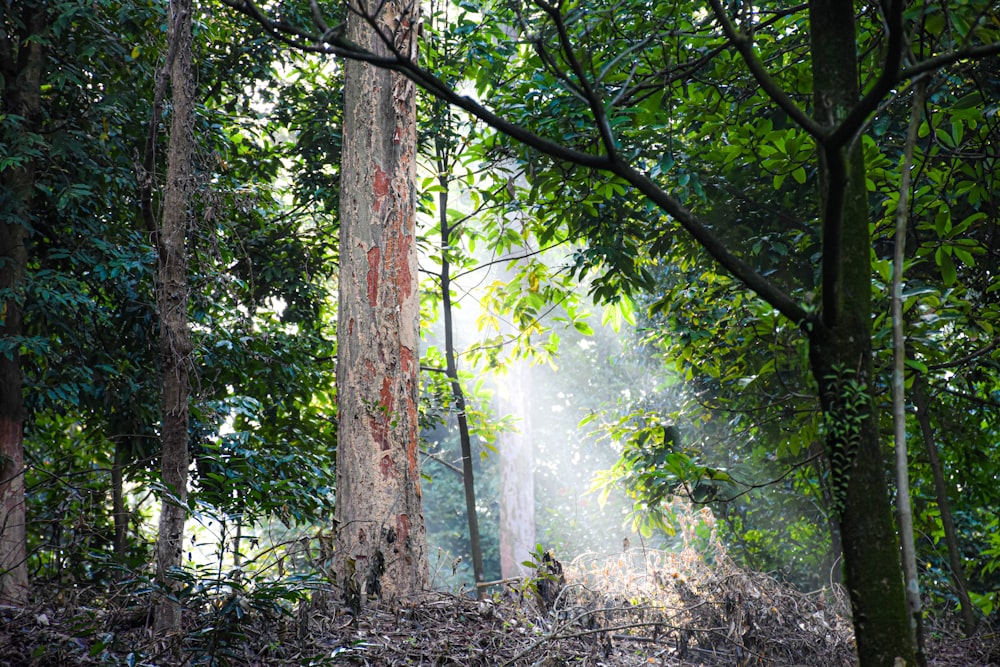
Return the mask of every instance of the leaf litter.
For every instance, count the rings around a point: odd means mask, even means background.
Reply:
[[[0,666],[23,667],[90,665],[222,665],[245,666],[335,665],[377,667],[401,665],[511,667],[570,665],[616,667],[651,666],[676,667],[848,667],[857,665],[845,591],[835,586],[812,593],[800,592],[769,575],[742,571],[722,553],[708,561],[689,547],[677,552],[633,548],[613,556],[586,554],[560,567],[558,579],[543,572],[493,588],[481,601],[465,594],[430,592],[418,600],[400,603],[371,599],[358,615],[329,602],[329,593],[317,593],[282,615],[260,614],[249,608],[240,618],[239,628],[226,627],[215,608],[187,611],[185,633],[165,642],[153,639],[144,609],[121,600],[121,608],[91,608],[82,604],[28,608],[0,607]],[[955,626],[933,617],[928,663],[933,667],[983,667],[1000,664],[1000,649],[996,632],[986,625],[972,639],[962,639]]]

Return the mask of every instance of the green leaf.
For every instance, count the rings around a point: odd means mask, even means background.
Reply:
[[[971,252],[968,251],[959,246],[953,246],[952,250],[955,256],[965,265],[970,268],[975,268],[975,260]]]
[[[940,247],[935,253],[935,260],[941,270],[943,282],[947,286],[952,286],[955,282],[957,278],[957,273],[955,265],[950,253],[945,247]]]

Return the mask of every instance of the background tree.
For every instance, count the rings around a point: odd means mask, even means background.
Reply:
[[[161,474],[163,495],[157,543],[157,578],[166,593],[156,607],[156,630],[162,635],[175,632],[181,627],[181,608],[175,597],[178,586],[172,579],[172,571],[180,567],[187,509],[188,468],[189,464],[188,441],[191,353],[192,348],[188,329],[187,232],[191,217],[191,197],[194,186],[194,115],[195,76],[192,40],[193,9],[190,0],[175,0],[168,8],[168,53],[165,67],[169,68],[172,109],[167,171],[164,186],[162,223],[157,237],[158,259],[157,304],[160,323],[160,351],[163,368],[163,383],[161,429]]]
[[[46,45],[48,41],[48,10],[45,2],[26,2],[0,10],[3,27],[0,37],[0,72],[3,76],[2,113],[10,120],[4,124],[3,142],[9,148],[1,172],[0,207],[3,211],[0,227],[0,286],[3,311],[0,332],[4,345],[0,360],[0,601],[22,605],[28,597],[24,486],[23,407],[21,365],[22,312],[24,305],[24,276],[27,262],[26,239],[35,219],[36,174],[42,147],[41,87],[46,71]]]

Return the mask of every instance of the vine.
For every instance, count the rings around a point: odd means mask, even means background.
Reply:
[[[856,378],[856,373],[841,365],[836,365],[830,374],[826,375],[830,388],[830,400],[823,416],[822,433],[827,444],[831,469],[834,510],[839,514],[844,510],[848,485],[851,473],[859,448],[862,424],[869,415],[869,398],[867,392],[867,385]]]

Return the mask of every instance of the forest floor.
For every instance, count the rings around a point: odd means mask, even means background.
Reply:
[[[766,575],[741,571],[723,558],[709,565],[689,554],[633,551],[614,558],[580,558],[565,566],[553,564],[523,587],[508,587],[479,601],[467,595],[433,593],[418,602],[392,605],[373,601],[359,615],[313,603],[301,603],[296,611],[274,616],[260,615],[251,604],[222,604],[190,613],[185,634],[165,644],[152,641],[141,605],[120,603],[119,608],[40,605],[34,608],[0,608],[0,666],[65,667],[100,665],[229,665],[242,667],[303,665],[554,666],[558,665],[700,667],[796,666],[835,667],[855,665],[853,637],[842,593],[835,588],[804,595]],[[1000,644],[996,631],[984,626],[973,639],[963,639],[955,627],[932,616],[928,624],[928,664],[932,667],[983,667],[1000,664]]]

